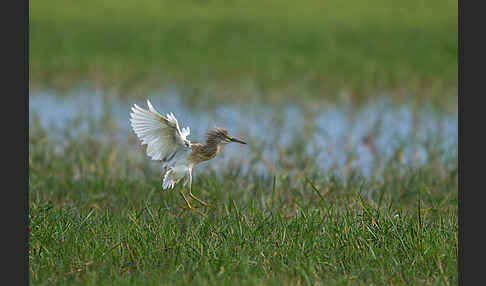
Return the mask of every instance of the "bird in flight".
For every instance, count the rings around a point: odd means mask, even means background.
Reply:
[[[164,117],[153,107],[149,100],[147,100],[148,110],[143,109],[136,104],[132,107],[130,122],[135,133],[140,140],[142,145],[147,144],[146,153],[153,160],[161,161],[165,171],[162,185],[163,189],[172,189],[182,178],[189,178],[185,181],[184,186],[188,183],[189,196],[204,206],[210,205],[196,197],[192,192],[192,171],[195,166],[200,163],[214,158],[219,152],[223,146],[229,143],[234,142],[242,144],[247,143],[229,135],[228,131],[223,128],[217,128],[207,131],[206,136],[206,140],[204,144],[200,143],[191,142],[186,138],[190,133],[189,127],[180,129],[178,122],[174,115],[171,112]],[[181,188],[179,191],[186,203],[189,209],[195,210],[189,202]]]

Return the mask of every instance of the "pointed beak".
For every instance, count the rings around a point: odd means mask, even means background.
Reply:
[[[235,138],[231,138],[230,141],[233,142],[234,142],[242,144],[247,144],[247,143],[239,139]]]

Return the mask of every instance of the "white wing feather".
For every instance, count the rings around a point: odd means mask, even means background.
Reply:
[[[168,164],[175,158],[177,153],[182,153],[179,151],[187,151],[190,143],[186,138],[190,133],[190,129],[187,127],[182,129],[182,133],[179,127],[178,122],[174,115],[170,112],[165,119],[153,106],[148,99],[147,103],[149,110],[142,109],[136,104],[132,107],[132,111],[130,120],[132,128],[142,143],[147,145],[147,155],[153,160],[161,160]]]
[[[181,134],[184,139],[190,134],[190,128],[188,127],[184,127],[182,130]]]

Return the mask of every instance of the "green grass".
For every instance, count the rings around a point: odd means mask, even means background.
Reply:
[[[324,173],[315,167],[315,157],[304,155],[305,144],[295,144],[287,152],[296,163],[292,165],[279,163],[275,172],[269,169],[263,174],[251,170],[243,174],[237,164],[218,173],[197,168],[194,184],[195,195],[216,205],[212,209],[201,208],[207,216],[203,217],[183,209],[184,203],[176,190],[162,192],[159,169],[146,158],[135,140],[121,145],[113,134],[108,120],[92,123],[87,131],[79,133],[75,125],[66,127],[61,141],[53,137],[54,130],[42,128],[34,120],[29,127],[29,277],[31,285],[73,284],[94,285],[367,285],[457,285],[457,204],[458,176],[457,154],[436,149],[437,144],[427,144],[429,157],[425,165],[412,168],[402,165],[396,155],[386,159],[379,175],[367,178],[354,169],[346,176],[336,176],[334,172]],[[108,136],[105,142],[92,136],[99,132]],[[209,164],[217,164],[217,157]]]
[[[250,87],[263,90],[265,95],[274,90],[285,90],[297,97],[307,92],[313,97],[330,96],[343,89],[354,91],[358,97],[376,92],[405,89],[423,95],[440,97],[456,95],[457,79],[457,1],[401,1],[390,6],[388,2],[376,0],[371,2],[349,1],[344,5],[339,1],[307,1],[296,4],[292,1],[119,1],[70,1],[48,0],[30,2],[29,28],[30,64],[31,86],[46,85],[58,88],[84,83],[123,90],[144,87],[157,87],[172,82],[200,87],[210,82],[231,87],[232,92]]]
[[[407,139],[389,158],[375,153],[377,163],[368,178],[350,166],[342,176],[332,167],[326,173],[319,169],[316,157],[306,153],[306,137],[311,133],[305,125],[288,146],[266,145],[257,138],[246,138],[252,143],[247,167],[236,162],[217,172],[218,158],[196,169],[193,185],[196,196],[213,204],[215,208],[201,208],[204,218],[186,210],[177,190],[162,192],[158,165],[148,160],[132,134],[126,143],[119,142],[115,119],[106,114],[98,121],[75,120],[60,130],[40,127],[36,119],[29,121],[29,278],[31,285],[351,285],[457,285],[457,210],[458,173],[457,150],[450,152],[439,149],[442,138],[433,134],[417,143]],[[226,100],[243,102],[284,98],[309,103],[348,94],[354,99],[369,99],[381,93],[398,98],[431,100],[437,103],[451,102],[455,111],[457,96],[457,1],[400,1],[391,5],[384,1],[306,1],[298,5],[291,1],[112,1],[69,1],[47,0],[29,2],[30,87],[73,88],[83,84],[115,90],[115,94],[144,97],[147,90],[173,84],[180,88],[181,98],[196,105],[208,101],[209,105]],[[399,158],[407,144],[421,144],[429,157],[424,165],[405,166]],[[279,148],[278,159],[261,169],[264,148]],[[359,154],[344,154],[349,167]],[[86,122],[89,128],[83,130],[80,125]]]

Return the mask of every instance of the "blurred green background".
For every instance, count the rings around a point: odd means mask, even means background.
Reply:
[[[341,90],[351,91],[355,97],[362,98],[384,91],[398,97],[405,90],[419,98],[442,99],[457,96],[457,1],[356,1],[304,1],[297,3],[293,1],[156,1],[152,0],[130,1],[71,1],[48,0],[30,2],[30,87],[71,88],[80,84],[126,91],[161,87],[168,83],[199,86],[212,82],[235,91],[245,88],[250,83],[267,95],[270,91],[285,91],[292,96],[305,93],[313,97],[332,97]]]

